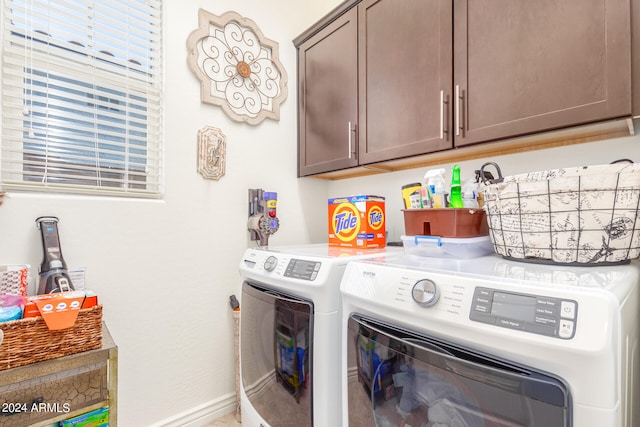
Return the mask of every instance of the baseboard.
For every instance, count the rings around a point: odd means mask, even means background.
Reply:
[[[150,427],[201,427],[214,420],[230,413],[236,412],[236,393],[223,397],[220,399],[211,401],[198,406],[183,412],[172,417],[151,425]]]

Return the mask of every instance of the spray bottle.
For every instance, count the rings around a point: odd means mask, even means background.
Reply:
[[[452,208],[463,208],[464,206],[462,198],[462,194],[460,174],[460,168],[458,165],[454,165],[452,169],[452,177],[450,191],[449,206]]]
[[[434,169],[429,171],[425,174],[425,178],[427,181],[429,191],[431,195],[432,205],[433,208],[442,208],[446,207],[445,181],[444,177],[445,173],[445,169]]]
[[[424,177],[424,180],[422,184],[421,192],[422,204],[422,208],[433,208],[433,194],[431,189],[429,186],[429,180],[428,176],[429,172],[427,172]]]
[[[471,180],[467,180],[462,187],[462,200],[465,208],[469,208],[476,209],[480,207],[477,200],[477,186],[475,182]]]

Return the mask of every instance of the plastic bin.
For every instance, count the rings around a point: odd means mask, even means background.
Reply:
[[[403,209],[404,214],[405,234],[412,236],[439,236],[445,238],[464,238],[486,236],[489,234],[488,223],[486,218],[486,214],[482,209],[459,208],[430,208],[428,209]]]
[[[494,253],[494,249],[493,244],[489,236],[485,236],[470,238],[443,238],[436,236],[401,236],[406,255],[412,255],[424,257],[451,258],[462,259],[473,258]]]

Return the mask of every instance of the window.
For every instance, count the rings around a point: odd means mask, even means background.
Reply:
[[[159,197],[161,193],[161,0],[1,0],[3,9],[2,82],[2,133],[0,141],[0,182],[3,190],[22,190],[143,197]]]

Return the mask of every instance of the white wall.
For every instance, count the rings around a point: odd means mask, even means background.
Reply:
[[[235,388],[232,317],[227,298],[240,290],[238,267],[243,250],[250,244],[246,228],[247,190],[254,187],[278,192],[278,212],[282,228],[270,241],[274,244],[304,243],[326,239],[326,182],[310,179],[296,180],[296,53],[292,40],[337,4],[337,0],[302,2],[296,0],[258,1],[219,0],[214,2],[186,0],[164,2],[165,72],[165,198],[160,201],[129,200],[10,193],[0,209],[0,264],[30,263],[36,273],[42,258],[40,238],[34,220],[41,215],[58,215],[63,254],[70,267],[87,267],[87,286],[97,291],[104,308],[104,318],[119,348],[119,425],[126,427],[178,424],[216,410],[232,410]],[[281,121],[267,120],[257,127],[233,122],[217,107],[201,103],[199,82],[187,66],[187,36],[198,27],[198,8],[220,15],[231,10],[253,20],[267,37],[279,43],[280,59],[288,75],[289,96],[281,107]],[[219,181],[204,180],[196,171],[198,130],[206,126],[219,127],[227,137],[226,174]]]
[[[98,293],[104,306],[104,318],[119,348],[119,425],[127,427],[198,424],[215,414],[233,409],[234,388],[232,319],[227,297],[239,293],[238,265],[244,249],[251,244],[246,229],[247,189],[258,188],[278,192],[278,213],[282,228],[270,239],[273,246],[327,241],[326,198],[355,194],[379,194],[387,197],[387,219],[391,240],[402,234],[400,186],[422,179],[423,169],[332,182],[296,178],[296,79],[295,50],[291,40],[340,2],[336,0],[300,2],[296,0],[246,1],[220,0],[213,2],[186,0],[164,2],[166,59],[165,116],[165,198],[160,201],[146,201],[11,193],[0,210],[0,264],[30,263],[36,272],[41,259],[41,245],[34,221],[40,215],[58,215],[63,252],[70,267],[86,267],[88,285]],[[198,7],[219,15],[231,9],[255,21],[265,36],[279,43],[280,58],[288,74],[289,98],[282,104],[280,122],[268,120],[255,127],[233,122],[217,107],[201,103],[199,83],[187,66],[186,38],[198,25]],[[562,166],[606,162],[621,157],[640,159],[639,136],[624,139],[497,158],[505,174]],[[196,171],[196,132],[205,126],[220,127],[227,137],[227,174],[218,181],[204,180]],[[482,160],[460,163],[465,173],[482,165]]]

